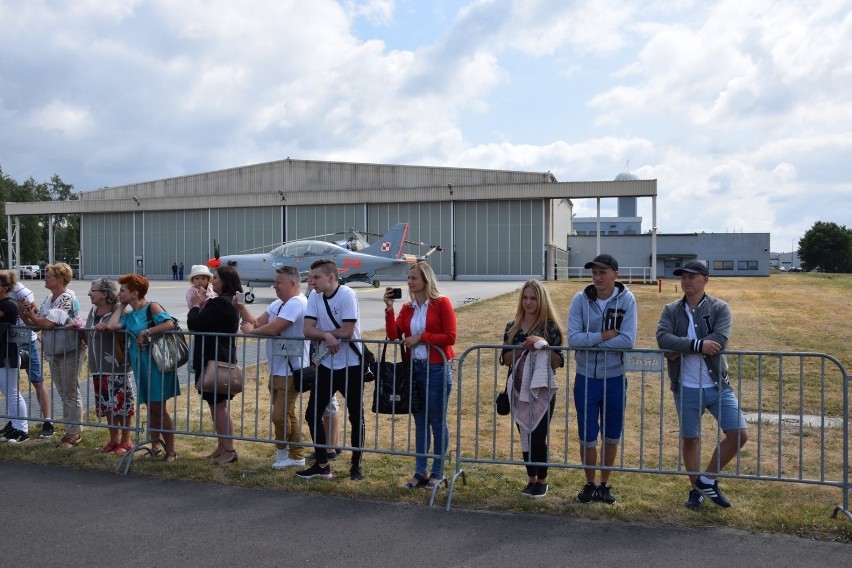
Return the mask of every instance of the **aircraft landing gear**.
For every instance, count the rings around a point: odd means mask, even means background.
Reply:
[[[371,284],[373,288],[379,288],[380,286],[380,281],[378,280],[372,280]]]

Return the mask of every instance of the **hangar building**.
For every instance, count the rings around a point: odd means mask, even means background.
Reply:
[[[81,214],[80,274],[85,279],[139,272],[150,278],[171,278],[171,265],[177,261],[187,266],[204,262],[212,256],[214,239],[220,243],[222,255],[244,252],[267,252],[283,241],[338,232],[354,228],[381,234],[397,222],[410,222],[409,240],[426,244],[422,246],[407,245],[405,252],[423,255],[432,243],[446,249],[429,257],[438,277],[460,279],[551,279],[573,261],[566,247],[566,236],[572,234],[572,198],[651,198],[656,213],[657,180],[624,180],[581,182],[558,182],[550,172],[538,173],[480,169],[286,160],[83,192],[72,202],[7,203],[10,258],[14,267],[19,256],[17,237],[18,218],[23,215]]]

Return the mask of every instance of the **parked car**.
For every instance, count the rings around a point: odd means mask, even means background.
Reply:
[[[21,279],[37,279],[41,278],[41,271],[39,265],[22,265],[19,270]]]

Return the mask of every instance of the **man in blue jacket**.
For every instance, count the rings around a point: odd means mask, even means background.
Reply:
[[[732,314],[727,302],[705,294],[705,287],[709,280],[709,270],[700,261],[691,261],[674,271],[674,275],[680,277],[684,298],[664,306],[659,320],[656,336],[659,348],[667,351],[668,371],[679,419],[683,461],[687,470],[697,473],[699,466],[699,452],[702,416],[707,409],[715,418],[725,437],[715,449],[703,474],[689,476],[692,485],[685,507],[699,508],[706,496],[720,507],[730,507],[731,503],[720,490],[716,475],[737,453],[747,440],[747,426],[738,401],[729,382],[727,361],[721,353],[726,347],[732,329]]]
[[[574,400],[577,414],[581,461],[585,466],[586,483],[576,498],[584,503],[595,500],[610,504],[617,502],[609,482],[611,469],[600,470],[600,484],[595,483],[596,475],[598,434],[603,432],[603,443],[600,463],[610,467],[614,464],[623,429],[627,382],[624,373],[623,350],[634,346],[637,329],[637,311],[635,298],[623,283],[618,282],[618,261],[609,254],[602,254],[585,264],[585,268],[592,270],[593,283],[575,295],[570,306],[568,321],[568,345],[575,350],[576,372],[574,388]]]

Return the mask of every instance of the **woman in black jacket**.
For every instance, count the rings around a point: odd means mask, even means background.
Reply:
[[[206,298],[205,293],[198,293],[190,298],[192,306],[187,317],[188,327],[190,331],[217,334],[197,336],[194,341],[193,362],[197,387],[203,399],[209,404],[218,441],[217,449],[208,456],[212,465],[222,465],[238,461],[238,456],[233,444],[233,425],[229,409],[229,401],[233,398],[234,393],[203,392],[199,389],[208,361],[236,362],[236,350],[234,341],[239,325],[239,314],[234,301],[235,294],[242,291],[239,275],[232,266],[220,266],[213,271],[212,287],[217,297],[209,300],[203,308],[200,307]]]

